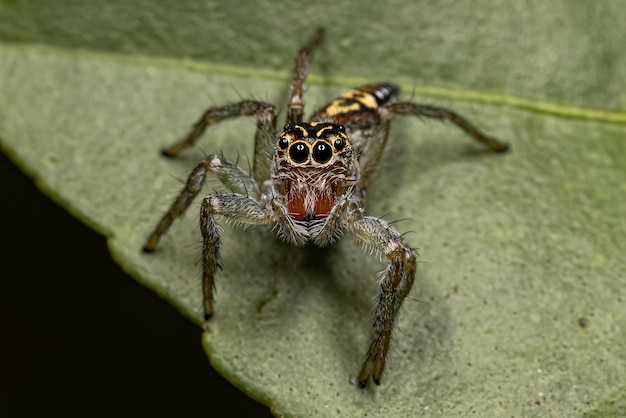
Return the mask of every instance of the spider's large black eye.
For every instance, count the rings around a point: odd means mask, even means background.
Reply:
[[[286,138],[280,138],[278,142],[278,144],[279,148],[284,150],[285,149],[287,148],[289,144],[289,140]]]
[[[345,145],[345,140],[341,138],[337,138],[333,143],[334,148],[338,151],[342,151],[344,149]]]
[[[289,155],[294,162],[299,163],[304,163],[308,159],[309,155],[309,148],[305,144],[301,142],[296,142],[298,143],[293,144],[289,150]]]
[[[319,141],[314,145],[312,153],[313,159],[318,163],[323,164],[329,161],[332,157],[333,153],[331,147],[325,142]]]

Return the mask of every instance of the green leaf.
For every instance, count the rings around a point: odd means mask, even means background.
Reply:
[[[483,1],[450,5],[422,2],[294,5],[290,2],[222,2],[12,1],[0,1],[0,136],[3,150],[40,183],[43,190],[78,217],[108,237],[112,255],[126,271],[201,324],[201,302],[198,259],[197,205],[167,233],[155,255],[141,254],[144,239],[180,188],[180,182],[205,152],[222,151],[231,159],[252,157],[253,120],[240,119],[211,128],[198,149],[174,161],[159,157],[158,150],[181,136],[206,107],[250,96],[284,104],[296,49],[316,25],[327,27],[327,41],[317,53],[306,99],[310,109],[348,88],[366,81],[390,80],[401,84],[405,98],[451,107],[491,134],[512,143],[512,152],[504,156],[488,155],[453,127],[412,119],[396,119],[380,171],[368,190],[369,213],[408,219],[397,226],[420,251],[419,277],[400,319],[387,372],[380,386],[359,390],[348,382],[355,375],[369,343],[373,297],[377,290],[376,272],[385,267],[347,237],[330,249],[292,248],[263,230],[241,231],[222,224],[224,269],[217,282],[216,314],[204,343],[213,365],[251,396],[270,406],[277,416],[465,416],[615,416],[623,410],[626,385],[626,310],[626,267],[624,263],[626,168],[626,92],[625,10],[620,2],[556,2],[521,5]]]

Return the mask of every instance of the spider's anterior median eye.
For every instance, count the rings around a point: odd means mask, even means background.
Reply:
[[[343,139],[339,138],[338,138],[334,141],[333,145],[334,147],[337,151],[341,151],[343,150],[345,146],[345,142]]]
[[[278,144],[279,148],[283,149],[283,150],[287,148],[289,144],[289,140],[286,138],[280,138],[278,142]]]
[[[312,155],[314,160],[318,163],[322,164],[328,162],[332,157],[333,153],[331,147],[325,142],[320,141],[315,144],[313,148]]]
[[[303,142],[299,142],[292,145],[289,151],[289,155],[294,162],[299,163],[303,163],[308,160],[309,154],[309,148]]]

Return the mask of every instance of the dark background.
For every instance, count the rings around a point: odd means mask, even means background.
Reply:
[[[30,178],[20,172],[6,156],[0,153],[0,417],[32,416],[219,416],[271,416],[268,409],[247,397],[213,370],[201,347],[201,330],[150,291],[137,283],[114,263],[108,253],[105,239],[78,221],[40,192]]]

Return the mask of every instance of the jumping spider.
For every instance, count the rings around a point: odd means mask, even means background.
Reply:
[[[409,102],[394,101],[399,91],[396,86],[385,83],[367,85],[348,92],[315,111],[307,124],[303,120],[303,87],[311,61],[312,52],[322,40],[323,30],[318,28],[298,53],[287,107],[286,124],[278,135],[275,105],[263,101],[247,100],[207,109],[188,135],[163,151],[164,156],[173,157],[195,144],[208,126],[230,118],[242,116],[256,116],[255,150],[252,173],[248,173],[219,154],[208,155],[191,173],[185,186],[148,238],[143,250],[151,253],[172,222],[184,212],[202,188],[207,173],[213,173],[232,193],[212,193],[202,200],[200,212],[200,227],[203,240],[202,260],[203,302],[206,320],[213,314],[214,275],[220,264],[220,230],[214,215],[222,215],[238,224],[274,226],[282,238],[298,246],[312,243],[318,246],[327,246],[347,230],[366,246],[383,254],[390,262],[381,277],[374,323],[374,337],[357,378],[359,387],[364,387],[370,378],[378,385],[383,373],[394,323],[403,300],[411,289],[416,273],[416,252],[390,224],[380,218],[367,215],[363,203],[365,187],[376,169],[386,144],[390,125],[394,114],[433,118],[451,122],[496,153],[507,151],[507,145],[480,132],[470,122],[448,109]]]

